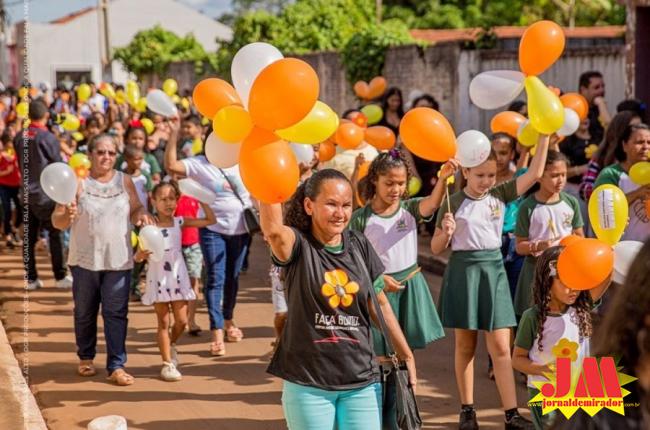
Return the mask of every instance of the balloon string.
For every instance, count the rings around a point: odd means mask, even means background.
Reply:
[[[447,183],[445,184],[446,194],[446,198],[448,210],[447,212],[451,213],[450,201],[449,192],[449,184]]]

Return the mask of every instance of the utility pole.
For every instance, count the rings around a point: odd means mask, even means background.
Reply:
[[[7,16],[5,8],[4,0],[0,0],[0,81],[5,85],[9,84],[7,81],[9,77],[8,74],[9,66],[8,68],[7,53],[6,49],[7,43],[6,33],[7,22],[6,18]]]
[[[112,72],[111,49],[110,37],[109,18],[108,7],[109,9],[109,0],[98,0],[99,24],[99,39],[102,68],[102,80],[106,82],[112,82]]]

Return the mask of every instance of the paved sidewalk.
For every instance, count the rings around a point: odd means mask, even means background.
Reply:
[[[180,367],[185,379],[175,383],[162,382],[158,377],[161,363],[155,339],[156,319],[152,309],[137,303],[130,306],[127,348],[129,353],[128,370],[137,377],[134,386],[122,388],[107,383],[104,371],[89,379],[77,377],[73,326],[71,291],[55,290],[45,256],[39,257],[39,266],[46,288],[30,293],[29,334],[29,354],[31,385],[48,427],[54,430],[85,429],[89,421],[98,416],[115,414],[127,417],[130,430],[285,429],[281,405],[281,381],[264,373],[269,360],[273,335],[272,322],[273,316],[267,277],[269,263],[268,252],[257,237],[254,242],[249,273],[241,277],[240,293],[235,319],[247,337],[239,344],[227,344],[227,356],[215,359],[208,354],[208,333],[204,330],[199,338],[185,336],[179,341]],[[449,332],[447,337],[416,353],[419,382],[418,398],[427,429],[456,429],[459,405],[453,367],[453,336]],[[19,253],[11,255],[0,254],[0,303],[9,340],[20,362],[23,357],[23,303],[22,276]],[[481,428],[504,428],[496,387],[486,376],[487,361],[484,341],[480,340],[476,362],[475,401]],[[101,368],[105,360],[102,322],[99,318],[99,352],[95,363]],[[435,300],[439,296],[440,277],[426,274]],[[204,305],[198,314],[198,323],[205,329],[209,325]],[[525,406],[525,386],[518,383],[519,404]],[[0,425],[1,429],[15,428]]]

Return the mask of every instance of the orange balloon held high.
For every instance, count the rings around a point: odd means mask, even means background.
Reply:
[[[526,121],[525,117],[517,112],[509,111],[504,111],[495,115],[492,119],[490,125],[492,133],[506,133],[516,139],[518,131],[522,124]]]
[[[374,147],[379,150],[389,150],[393,148],[395,144],[396,140],[395,134],[392,130],[387,127],[383,126],[374,126],[366,129],[365,134],[365,139],[368,143]]]
[[[368,175],[369,170],[370,166],[370,161],[364,161],[359,167],[357,173],[357,177],[359,180],[363,178]]]
[[[252,86],[249,98],[249,110],[254,124],[268,130],[277,130],[287,128],[297,123],[308,115],[318,99],[319,91],[319,82],[317,74],[309,64],[296,58],[285,58],[275,62],[264,68],[255,80]]]
[[[354,84],[353,88],[354,92],[355,92],[356,96],[363,100],[365,100],[370,99],[369,95],[370,91],[369,84],[364,81],[358,81]]]
[[[551,21],[544,20],[536,22],[527,28],[522,36],[519,47],[519,62],[521,71],[528,76],[536,76],[541,74],[556,62],[561,56],[565,46],[565,36],[562,28],[557,24]]]
[[[213,119],[217,112],[224,107],[237,104],[241,106],[241,101],[235,89],[226,81],[216,78],[209,78],[201,81],[195,86],[192,98],[197,110],[205,117]]]
[[[362,142],[364,138],[364,129],[351,122],[347,122],[340,125],[335,134],[335,140],[338,145],[345,149],[354,149],[358,147]]]
[[[612,247],[596,239],[583,239],[575,241],[568,245],[561,253],[558,259],[557,268],[560,281],[567,287],[576,290],[588,290],[596,287],[606,281],[613,271],[614,257],[614,253]]]
[[[456,155],[456,137],[453,129],[445,117],[437,111],[430,108],[419,107],[408,111],[400,123],[399,133],[403,142],[408,149],[420,157],[430,161],[445,162]]]
[[[242,181],[253,197],[267,204],[281,203],[287,200],[294,194],[299,182],[299,167],[296,158],[289,145],[286,141],[280,140],[259,145],[260,141],[254,142],[247,138],[242,145],[239,165]]]
[[[580,120],[583,120],[587,118],[589,108],[588,103],[584,96],[578,93],[566,93],[559,98],[565,108],[573,109],[578,115]]]
[[[387,86],[387,82],[385,78],[381,76],[377,76],[370,81],[368,85],[369,89],[368,95],[368,99],[374,99],[382,96],[385,91]]]
[[[332,159],[336,154],[336,149],[334,144],[328,141],[323,141],[325,142],[320,143],[318,151],[318,157],[320,162],[326,162]]]

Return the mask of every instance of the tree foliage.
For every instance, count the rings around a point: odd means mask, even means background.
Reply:
[[[193,61],[198,72],[202,69],[204,63],[207,59],[207,55],[201,44],[191,34],[181,37],[157,25],[152,28],[138,32],[129,44],[115,49],[112,57],[121,62],[128,71],[133,73],[140,78],[149,73],[163,75],[170,63],[182,61]]]

